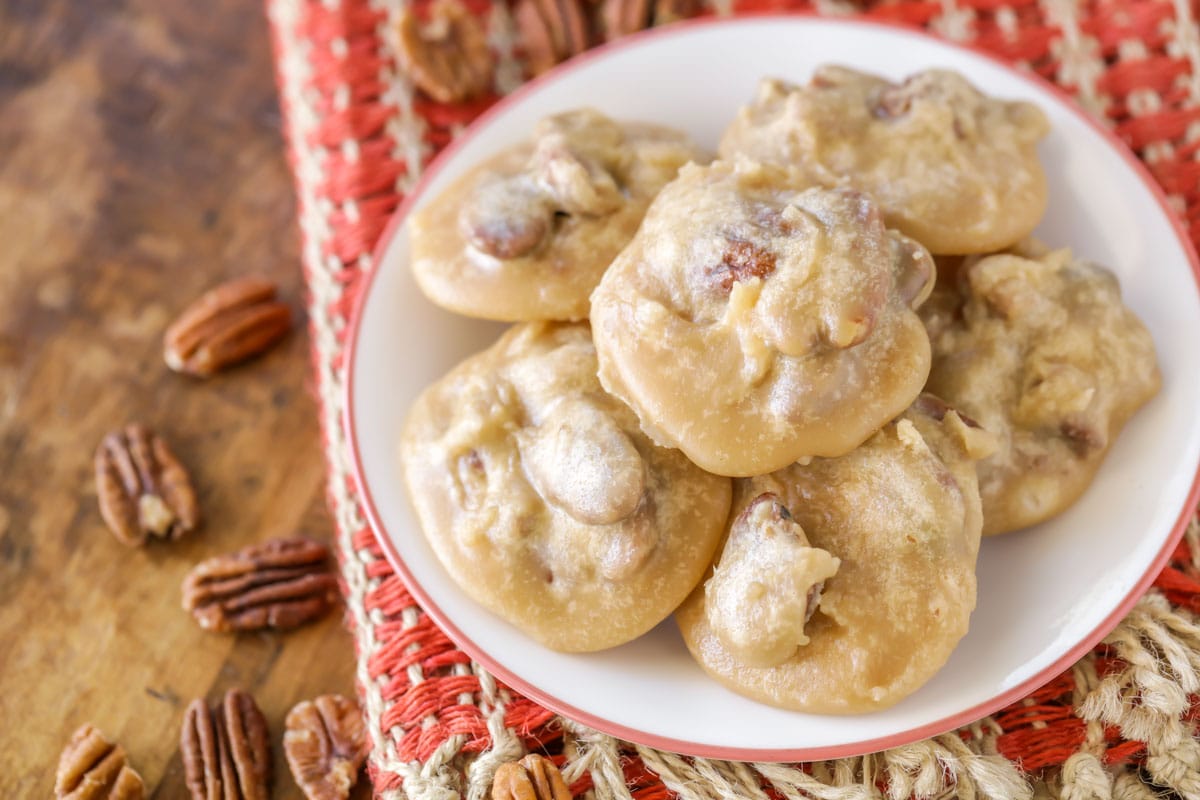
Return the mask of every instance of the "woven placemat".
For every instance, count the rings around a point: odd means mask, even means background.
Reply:
[[[531,750],[551,754],[576,793],[602,798],[791,798],[1022,797],[1103,798],[1200,797],[1200,745],[1194,736],[1200,686],[1200,630],[1191,614],[1200,610],[1200,530],[1195,521],[1151,590],[1101,646],[1031,696],[956,732],[869,756],[801,765],[747,764],[686,758],[614,740],[559,717],[502,685],[451,643],[414,602],[385,559],[356,499],[342,422],[345,342],[349,314],[387,220],[429,159],[487,106],[522,82],[526,71],[510,8],[501,0],[466,0],[467,7],[485,23],[497,66],[493,93],[467,104],[442,105],[421,94],[397,65],[398,22],[405,0],[268,0],[290,153],[296,177],[318,389],[329,469],[329,500],[335,515],[349,616],[357,642],[357,677],[373,744],[370,771],[378,797],[487,798],[496,767]],[[1197,3],[1187,0],[925,0],[856,5],[842,0],[719,0],[691,12],[709,14],[804,10],[830,14],[858,13],[929,30],[952,40],[970,42],[1060,84],[1142,156],[1167,193],[1194,241],[1200,240],[1200,34]]]

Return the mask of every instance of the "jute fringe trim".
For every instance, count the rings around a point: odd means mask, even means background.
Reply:
[[[1188,694],[1200,691],[1200,628],[1189,614],[1172,609],[1163,596],[1154,591],[1144,597],[1105,641],[1128,666],[1101,679],[1088,667],[1094,656],[1085,657],[1075,672],[1079,702],[1075,712],[1095,733],[1056,773],[1031,783],[1013,763],[988,750],[990,738],[973,727],[871,755],[798,765],[695,759],[627,743],[565,719],[561,720],[567,758],[562,771],[569,784],[590,775],[594,800],[632,800],[622,765],[623,755],[636,754],[680,800],[769,800],[772,796],[795,800],[1021,800],[1051,798],[1058,800],[1149,800],[1173,792],[1183,798],[1200,798],[1200,742],[1195,741]],[[492,735],[497,746],[479,755],[468,767],[466,785],[461,784],[452,749],[422,765],[411,765],[413,779],[405,780],[404,791],[383,796],[413,800],[487,799],[490,795],[490,782],[498,765],[525,754],[520,740],[498,724]],[[1118,727],[1125,738],[1146,742],[1146,756],[1143,764],[1107,766],[1102,762],[1105,724]]]

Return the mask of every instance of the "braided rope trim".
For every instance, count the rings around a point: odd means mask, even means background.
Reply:
[[[414,602],[386,561],[355,498],[343,419],[345,328],[363,277],[372,269],[371,249],[423,164],[487,106],[523,81],[519,44],[503,2],[467,0],[468,8],[486,22],[498,66],[493,94],[466,105],[442,106],[425,99],[395,67],[395,19],[406,0],[266,0],[277,54],[278,77],[297,192],[316,375],[347,610],[358,652],[357,678],[373,746],[369,769],[380,798],[488,798],[495,768],[533,748],[552,753],[576,793],[603,798],[927,798],[1150,798],[1162,787],[1186,796],[1200,796],[1200,747],[1194,738],[1200,677],[1200,633],[1191,614],[1200,610],[1200,532],[1195,523],[1152,590],[1100,647],[1058,678],[1019,703],[954,733],[873,755],[800,765],[752,764],[687,758],[619,741],[556,716],[504,686],[451,644]],[[1066,86],[1140,152],[1185,220],[1194,241],[1200,238],[1200,34],[1190,0],[1111,2],[1059,0],[915,1],[869,7],[867,15],[928,28],[950,39],[973,42]],[[796,0],[720,0],[716,13],[810,9]],[[841,15],[856,10],[847,0],[814,0],[817,11]]]

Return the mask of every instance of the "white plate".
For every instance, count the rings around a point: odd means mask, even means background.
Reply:
[[[1110,630],[1155,577],[1180,534],[1195,500],[1200,440],[1200,384],[1194,362],[1200,327],[1196,256],[1145,172],[1127,151],[1045,84],[981,55],[910,31],[876,24],[801,17],[759,17],[696,23],[634,37],[575,60],[500,103],[438,158],[384,236],[352,330],[347,419],[362,496],[379,539],[420,604],[460,646],[504,681],[558,712],[625,739],[687,754],[755,760],[802,760],[863,753],[913,741],[964,724],[1019,698],[1066,668]],[[956,68],[989,94],[1034,101],[1048,114],[1054,130],[1039,150],[1050,177],[1050,211],[1037,233],[1045,240],[1116,269],[1127,301],[1152,330],[1164,374],[1163,391],[1126,427],[1085,497],[1066,514],[1036,529],[985,541],[979,560],[979,595],[970,630],[948,663],[923,689],[889,710],[858,716],[809,715],[775,709],[733,694],[705,676],[691,659],[672,620],[626,646],[595,654],[569,655],[548,651],[465,597],[453,584],[419,531],[405,495],[397,445],[404,415],[418,393],[462,358],[494,341],[502,326],[471,321],[437,309],[420,294],[410,275],[402,218],[482,158],[525,137],[540,116],[586,104],[619,118],[647,120],[682,128],[710,147],[763,75],[802,81],[824,61],[846,64],[896,78],[929,66]]]

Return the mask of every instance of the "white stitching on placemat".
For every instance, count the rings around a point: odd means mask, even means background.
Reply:
[[[350,466],[345,461],[346,446],[342,426],[342,383],[332,364],[342,348],[336,335],[343,322],[331,316],[328,310],[342,297],[343,287],[333,277],[343,266],[332,257],[322,260],[322,247],[329,237],[329,229],[316,190],[322,179],[321,154],[308,145],[308,134],[317,127],[318,118],[306,89],[311,77],[306,43],[295,34],[305,0],[270,0],[267,12],[278,35],[282,98],[288,110],[285,121],[297,172],[298,204],[304,236],[303,254],[311,297],[309,308],[313,341],[318,357],[317,391],[320,395],[324,434],[330,439],[326,451],[332,475],[328,488],[333,500],[339,548],[345,559],[342,571],[347,587],[347,612],[352,616],[359,653],[356,663],[356,676],[363,695],[366,726],[373,740],[371,756],[378,769],[418,779],[416,766],[398,760],[393,739],[383,732],[382,719],[386,707],[380,683],[372,680],[366,666],[381,646],[375,635],[375,621],[367,617],[364,600],[377,583],[367,578],[367,565],[373,561],[371,554],[354,549],[351,535],[365,525],[345,485]],[[384,800],[401,797],[398,792],[387,792]],[[335,6],[337,0],[326,0],[326,5]]]

